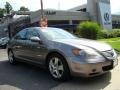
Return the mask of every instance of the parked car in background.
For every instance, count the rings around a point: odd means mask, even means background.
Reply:
[[[30,27],[32,28],[27,28],[22,30],[19,32],[9,41],[8,46],[8,55],[9,61],[12,65],[13,64],[17,61],[22,61],[34,63],[38,65],[43,66],[47,68],[51,76],[56,80],[67,80],[72,74],[72,76],[76,76],[91,77],[103,74],[113,69],[117,64],[117,55],[113,48],[107,44],[91,40],[80,38],[77,37],[68,32],[58,28],[52,28],[48,27],[46,28],[34,27]]]
[[[9,39],[8,37],[3,37],[1,38],[0,39],[0,47],[5,49],[7,46]]]

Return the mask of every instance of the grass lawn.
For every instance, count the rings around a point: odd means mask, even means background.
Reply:
[[[120,37],[116,38],[112,38],[108,39],[100,39],[99,41],[105,42],[109,44],[115,49],[120,52]]]

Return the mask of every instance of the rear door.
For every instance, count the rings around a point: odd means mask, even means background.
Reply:
[[[24,45],[26,44],[26,40],[25,36],[27,32],[27,29],[23,29],[25,30],[20,30],[22,31],[18,32],[17,36],[16,34],[14,38],[12,45],[13,43],[13,49],[15,56],[19,57],[17,58],[22,58],[23,59],[25,54]]]

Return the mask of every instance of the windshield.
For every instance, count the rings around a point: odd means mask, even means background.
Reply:
[[[43,34],[46,38],[54,40],[52,39],[73,39],[77,38],[77,37],[66,31],[61,29],[55,28],[49,28],[45,29],[41,29],[41,30]]]

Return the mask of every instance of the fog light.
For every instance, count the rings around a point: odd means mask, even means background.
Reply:
[[[92,72],[96,72],[96,69],[92,69]]]

